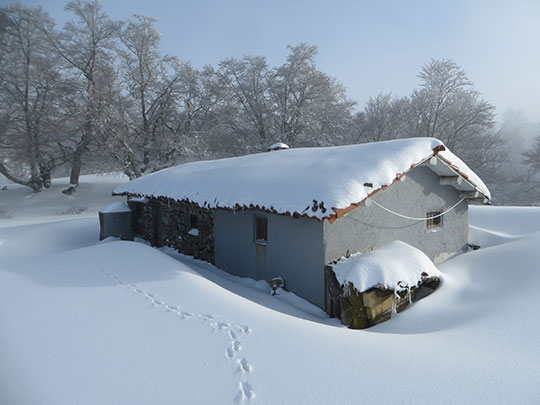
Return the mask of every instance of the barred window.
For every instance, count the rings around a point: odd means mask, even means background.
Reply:
[[[428,218],[426,221],[427,229],[435,229],[441,227],[442,227],[442,220],[443,216],[441,214],[443,213],[440,211],[433,211],[427,213],[426,218]]]
[[[267,234],[268,224],[267,217],[259,216],[255,216],[255,230],[254,235],[255,239],[255,243],[260,244],[266,244],[267,242]]]

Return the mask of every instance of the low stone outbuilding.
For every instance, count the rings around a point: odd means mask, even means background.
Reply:
[[[489,202],[489,191],[480,178],[438,140],[431,138],[415,138],[375,143],[327,148],[293,148],[221,160],[194,162],[163,170],[126,183],[116,188],[113,194],[126,196],[133,214],[133,232],[157,246],[171,246],[181,252],[209,262],[235,275],[267,280],[282,276],[287,289],[332,313],[330,286],[325,268],[341,258],[358,252],[369,252],[395,240],[400,240],[420,250],[436,263],[466,251],[468,234],[468,203]]]
[[[394,241],[371,252],[355,254],[349,257],[345,257],[326,267],[328,291],[327,296],[328,302],[327,307],[331,316],[342,318],[342,322],[350,328],[361,329],[377,324],[389,319],[412,303],[430,294],[439,286],[441,274],[430,259],[421,251],[401,241]]]

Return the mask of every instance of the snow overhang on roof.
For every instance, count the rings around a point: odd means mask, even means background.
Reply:
[[[348,283],[352,283],[359,292],[363,292],[373,287],[386,289],[399,290],[405,286],[412,287],[418,286],[423,277],[442,277],[441,273],[423,252],[401,241],[396,240],[367,253],[357,253],[348,258],[341,258],[332,268],[341,287]]]
[[[489,191],[480,178],[438,140],[433,138],[413,138],[356,145],[320,148],[298,148],[217,160],[187,163],[144,176],[120,185],[113,191],[113,195],[122,195],[168,199],[191,202],[205,208],[248,209],[259,209],[274,213],[333,221],[365,202],[367,198],[391,185],[415,167],[432,162],[429,167],[443,177],[449,176],[462,178],[465,182],[463,191],[474,191],[489,199]]]

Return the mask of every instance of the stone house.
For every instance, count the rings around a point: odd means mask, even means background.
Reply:
[[[170,246],[185,254],[213,263],[219,268],[239,276],[268,280],[281,276],[287,289],[333,314],[329,306],[327,277],[325,267],[342,257],[358,252],[367,252],[395,240],[400,240],[420,250],[436,263],[466,251],[468,234],[468,203],[488,203],[490,194],[483,182],[456,156],[439,141],[432,138],[414,138],[366,144],[336,147],[286,149],[233,158],[189,163],[163,170],[128,182],[116,188],[113,194],[127,196],[129,206],[132,210],[133,232],[157,246]]]

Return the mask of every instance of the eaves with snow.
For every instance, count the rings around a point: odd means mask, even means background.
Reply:
[[[482,198],[490,198],[489,190],[478,176],[461,160],[444,146],[442,142],[433,138],[411,138],[390,141],[344,146],[317,148],[294,148],[224,159],[187,163],[159,171],[122,184],[113,191],[113,195],[125,195],[135,197],[161,198],[194,203],[202,207],[232,209],[255,208],[275,213],[333,221],[363,203],[367,198],[391,185],[417,166],[430,162],[429,167],[441,176],[452,176],[459,179],[460,186],[463,190],[481,194]]]

